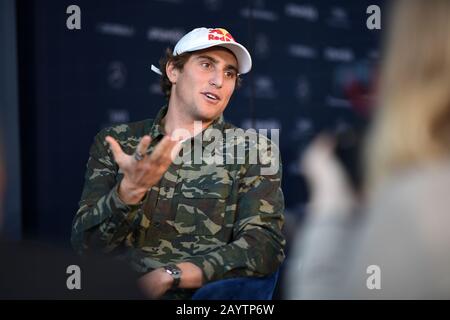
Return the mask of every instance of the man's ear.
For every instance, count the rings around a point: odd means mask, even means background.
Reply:
[[[176,68],[172,62],[168,62],[166,65],[166,73],[168,78],[172,84],[175,84],[177,81],[179,70]]]

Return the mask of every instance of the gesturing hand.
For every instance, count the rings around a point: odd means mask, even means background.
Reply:
[[[139,202],[145,195],[148,189],[158,183],[173,161],[173,156],[177,155],[181,147],[181,142],[172,140],[170,136],[165,136],[156,146],[150,155],[145,154],[152,139],[147,135],[142,138],[137,147],[135,155],[129,155],[123,152],[118,142],[109,135],[105,139],[109,144],[115,160],[124,175],[119,188],[119,196],[121,200],[128,204],[134,204]]]

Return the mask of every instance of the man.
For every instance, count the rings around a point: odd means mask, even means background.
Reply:
[[[96,136],[87,166],[86,180],[79,209],[73,223],[72,242],[75,249],[81,253],[97,250],[126,257],[136,270],[145,274],[139,281],[151,298],[187,298],[207,282],[238,276],[264,276],[275,272],[284,259],[284,239],[282,232],[284,202],[281,188],[281,169],[266,175],[262,174],[262,164],[248,161],[253,150],[259,151],[259,158],[279,162],[273,155],[276,147],[271,147],[271,156],[263,146],[265,141],[262,137],[254,144],[243,139],[226,140],[227,147],[245,146],[244,161],[209,162],[205,160],[176,162],[181,146],[184,157],[210,149],[212,132],[224,134],[237,128],[224,122],[222,115],[239,81],[239,75],[251,71],[251,57],[247,50],[224,29],[197,28],[185,35],[160,63],[161,71],[152,65],[152,69],[162,75],[162,89],[168,99],[168,106],[161,109],[154,120],[147,120],[105,129]],[[171,138],[176,136],[184,138],[183,144]],[[214,148],[215,156],[220,155],[219,148]],[[189,151],[193,143],[193,153]]]

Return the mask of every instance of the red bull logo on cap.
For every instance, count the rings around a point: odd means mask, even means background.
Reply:
[[[235,42],[234,38],[232,36],[227,30],[221,28],[217,28],[215,29],[210,29],[208,35],[208,40],[216,40],[228,42]]]

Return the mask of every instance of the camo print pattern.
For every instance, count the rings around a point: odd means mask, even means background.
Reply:
[[[274,175],[264,176],[260,174],[261,164],[172,164],[159,183],[151,188],[143,200],[137,205],[125,205],[118,196],[117,189],[123,175],[116,164],[105,140],[107,134],[119,141],[125,153],[132,154],[143,135],[150,134],[153,140],[148,150],[149,154],[164,135],[160,123],[167,110],[166,106],[158,114],[155,121],[148,120],[117,126],[102,130],[96,137],[90,151],[82,197],[72,227],[72,245],[81,254],[99,251],[124,256],[137,271],[144,273],[168,264],[189,261],[203,269],[204,283],[229,277],[246,276],[264,276],[276,271],[284,259],[285,240],[282,234],[284,199],[280,186],[281,180],[281,169]],[[220,117],[210,126],[224,131],[235,128]],[[258,144],[246,143],[246,151],[251,147],[256,148]],[[267,153],[261,153],[260,158],[271,156]],[[202,148],[208,147],[208,142],[203,142]],[[236,143],[246,142],[238,139]]]

